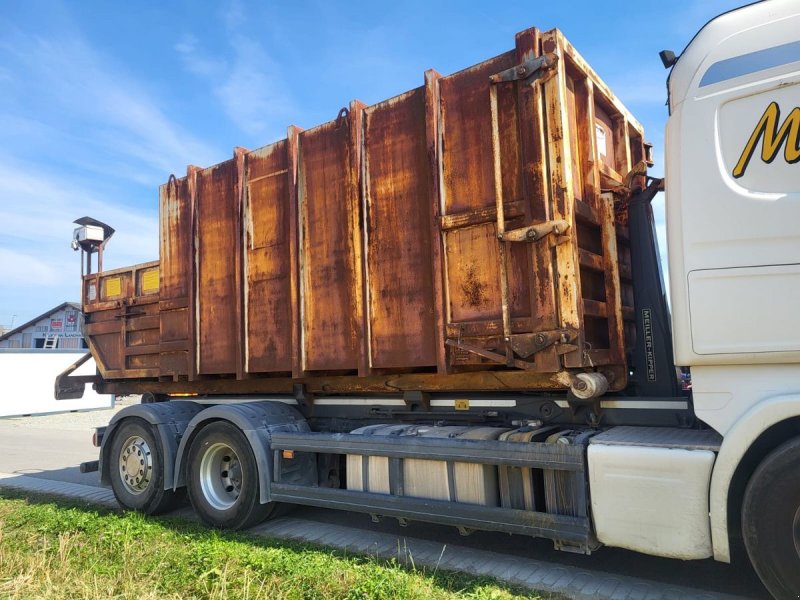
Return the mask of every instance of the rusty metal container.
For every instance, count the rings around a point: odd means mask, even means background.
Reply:
[[[627,230],[615,213],[649,153],[640,125],[559,32],[531,29],[518,34],[512,50],[447,77],[427,70],[422,86],[369,107],[355,100],[331,121],[307,130],[289,126],[286,138],[254,151],[237,148],[232,159],[205,169],[190,166],[183,177],[172,177],[160,188],[160,261],[84,277],[83,300],[89,344],[105,380],[116,384],[115,391],[142,391],[225,393],[288,392],[301,383],[312,393],[564,389],[582,371],[601,372],[616,390],[626,383],[626,345],[632,344],[632,293]]]

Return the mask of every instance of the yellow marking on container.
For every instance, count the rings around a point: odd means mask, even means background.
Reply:
[[[105,280],[105,296],[108,297],[117,296],[121,295],[121,277],[113,277]]]
[[[469,410],[470,407],[470,403],[468,399],[456,399],[454,402],[454,406],[455,410]]]
[[[146,292],[155,291],[159,289],[159,269],[154,269],[143,273],[141,283],[141,291]]]

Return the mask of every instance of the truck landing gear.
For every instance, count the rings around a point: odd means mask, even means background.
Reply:
[[[161,445],[148,424],[136,418],[131,418],[122,423],[115,432],[110,451],[110,467],[109,472],[112,490],[119,504],[125,508],[149,514],[158,514],[169,510],[174,506],[176,498],[173,491],[164,489],[164,469]]]
[[[211,424],[200,431],[192,442],[188,454],[187,488],[190,502],[203,521],[212,526],[229,529],[243,529],[254,525],[267,518],[274,511],[275,503],[260,504],[259,499],[259,482],[256,460],[247,439],[239,429],[227,422],[220,421]]]
[[[755,471],[746,488],[742,512],[742,530],[748,554],[755,569],[765,586],[776,599],[797,598],[800,593],[800,472],[797,467],[800,462],[800,438],[788,441],[768,455]]]

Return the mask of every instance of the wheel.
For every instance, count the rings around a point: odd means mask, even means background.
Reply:
[[[164,490],[164,460],[160,443],[150,426],[140,419],[131,418],[124,421],[115,429],[110,451],[110,477],[113,492],[119,504],[125,508],[139,511],[149,515],[162,513],[171,509],[176,503],[176,496],[173,490]]]
[[[776,598],[797,598],[800,593],[800,439],[794,439],[782,445],[766,457],[753,474],[746,488],[742,511],[742,530],[746,548],[752,564],[768,591]]]
[[[218,421],[207,426],[198,433],[189,448],[187,466],[187,490],[191,504],[202,520],[211,526],[228,529],[243,529],[254,525],[263,520],[273,512],[276,503],[261,504],[259,496],[259,481],[256,460],[247,438],[239,429],[225,421]]]

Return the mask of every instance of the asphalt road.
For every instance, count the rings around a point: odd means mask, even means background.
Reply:
[[[528,558],[614,574],[634,576],[666,584],[690,587],[698,590],[730,594],[752,598],[769,598],[748,564],[732,566],[711,561],[681,561],[651,557],[612,548],[602,548],[590,557],[555,551],[550,541],[490,532],[476,532],[464,539],[454,528],[411,522],[408,527],[400,527],[394,519],[385,519],[379,524],[372,523],[369,516],[356,513],[299,507],[292,512],[292,517],[314,522],[336,524],[356,529],[417,538],[443,544],[467,546],[515,557]],[[47,479],[99,486],[98,473],[80,474],[78,466],[82,461],[97,459],[97,449],[91,445],[92,427],[106,424],[116,409],[19,418],[0,419],[0,473],[16,473]]]

